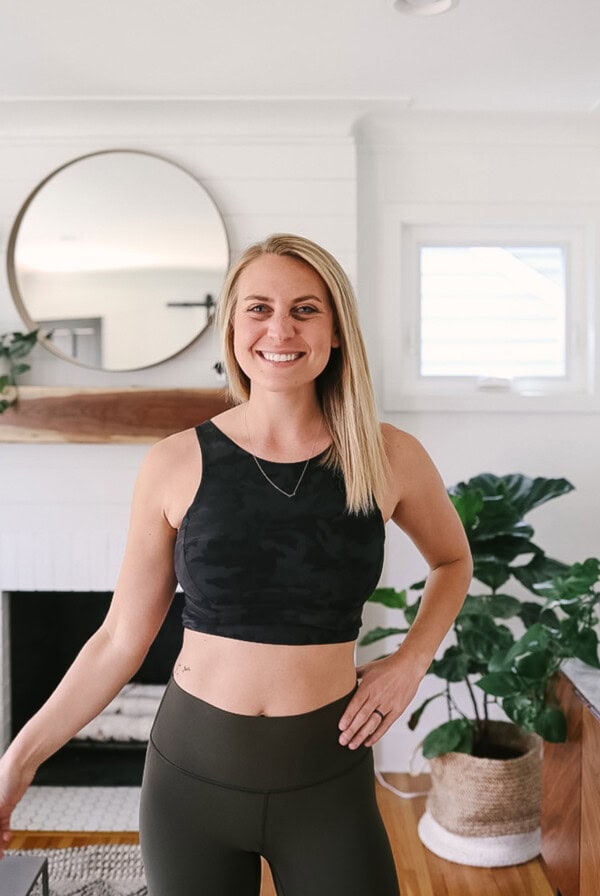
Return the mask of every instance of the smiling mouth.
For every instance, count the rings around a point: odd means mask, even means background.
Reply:
[[[282,363],[294,361],[301,357],[303,353],[302,352],[286,353],[279,353],[260,351],[257,353],[263,358],[268,361],[276,363]]]

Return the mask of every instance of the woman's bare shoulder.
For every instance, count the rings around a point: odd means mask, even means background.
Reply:
[[[196,430],[192,428],[171,435],[153,444],[147,452],[140,469],[136,486],[137,492],[153,496],[153,500],[159,503],[162,512],[173,528],[178,528],[184,514],[189,506],[198,487],[202,469],[201,454]]]
[[[195,428],[190,428],[170,435],[154,443],[148,451],[146,457],[150,464],[155,464],[160,465],[164,463],[173,463],[194,451],[198,452],[198,437]]]
[[[380,425],[385,449],[388,460],[393,467],[398,460],[404,464],[408,461],[417,461],[420,459],[428,457],[427,453],[423,446],[415,436],[388,423],[381,423]]]

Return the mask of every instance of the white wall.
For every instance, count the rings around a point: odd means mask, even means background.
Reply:
[[[588,119],[470,115],[407,114],[395,120],[365,121],[357,130],[359,202],[358,209],[359,289],[368,317],[364,322],[373,376],[381,396],[383,374],[380,343],[383,297],[390,284],[382,281],[383,261],[381,251],[386,206],[390,203],[407,203],[424,209],[446,203],[496,204],[507,208],[533,204],[580,204],[598,220],[600,205],[600,128]],[[569,563],[600,554],[600,521],[597,496],[599,472],[600,415],[571,413],[382,413],[385,419],[417,436],[432,455],[448,485],[488,470],[499,475],[517,471],[531,476],[566,477],[575,485],[576,491],[534,511],[529,519],[536,531],[535,539],[550,555]],[[381,747],[380,762],[383,769],[406,768],[409,755],[431,727],[445,718],[441,707],[428,709],[417,732],[411,734],[400,720]],[[384,584],[400,588],[422,578],[423,566],[412,545],[397,530],[389,532]],[[366,618],[392,622],[394,615],[369,606]],[[416,702],[440,689],[432,677],[425,682]],[[376,655],[381,648],[362,649],[365,658]]]
[[[0,131],[0,241],[5,249],[12,220],[25,196],[45,174],[72,157],[98,149],[124,146],[157,151],[187,167],[207,185],[223,213],[234,253],[248,242],[274,230],[292,230],[316,239],[337,255],[359,286],[359,301],[376,388],[381,395],[382,370],[379,343],[382,321],[381,234],[386,202],[576,202],[600,204],[600,140],[593,124],[562,119],[405,115],[388,122],[365,120],[356,128],[355,140],[348,136],[349,119],[334,111],[255,108],[254,113],[209,107],[198,110],[153,107],[126,114],[116,105],[52,114],[43,106],[26,108]],[[103,589],[111,589],[115,563],[124,539],[131,485],[144,449],[137,446],[0,446],[3,517],[0,540],[0,588],[36,587],[31,566],[24,557],[20,583],[4,574],[14,555],[16,532],[31,533],[31,551],[53,560],[54,587],[63,587],[70,570],[84,559]],[[387,419],[421,438],[449,484],[486,470],[569,477],[578,490],[537,511],[532,518],[540,545],[567,562],[600,553],[596,491],[598,466],[596,446],[600,432],[600,416],[576,414],[384,414]],[[104,374],[75,367],[37,349],[29,382],[40,384],[198,386],[215,384],[211,368],[219,353],[208,334],[186,352],[163,365],[133,374]],[[390,530],[383,584],[402,587],[422,577],[423,565],[403,534]],[[411,735],[400,720],[377,751],[382,769],[403,769],[422,732]],[[101,536],[108,560],[102,563],[78,541],[83,527],[111,532]],[[0,284],[0,330],[20,326],[4,280]],[[366,609],[366,628],[384,619],[393,624],[393,616],[372,605]],[[361,661],[378,654],[380,648],[359,651]],[[434,687],[427,681],[419,699]]]

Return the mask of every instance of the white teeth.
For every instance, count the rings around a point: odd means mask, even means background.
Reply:
[[[280,354],[278,353],[262,352],[263,357],[267,360],[274,362],[282,362],[295,360],[296,358],[300,357],[300,353]]]

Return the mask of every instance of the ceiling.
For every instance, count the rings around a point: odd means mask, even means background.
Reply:
[[[393,9],[393,0],[229,0],[54,0],[1,0],[0,71],[0,100],[37,99],[235,99],[276,98],[390,100],[415,109],[593,112],[600,108],[600,2],[592,0],[461,0],[456,9],[436,17],[409,16]]]

